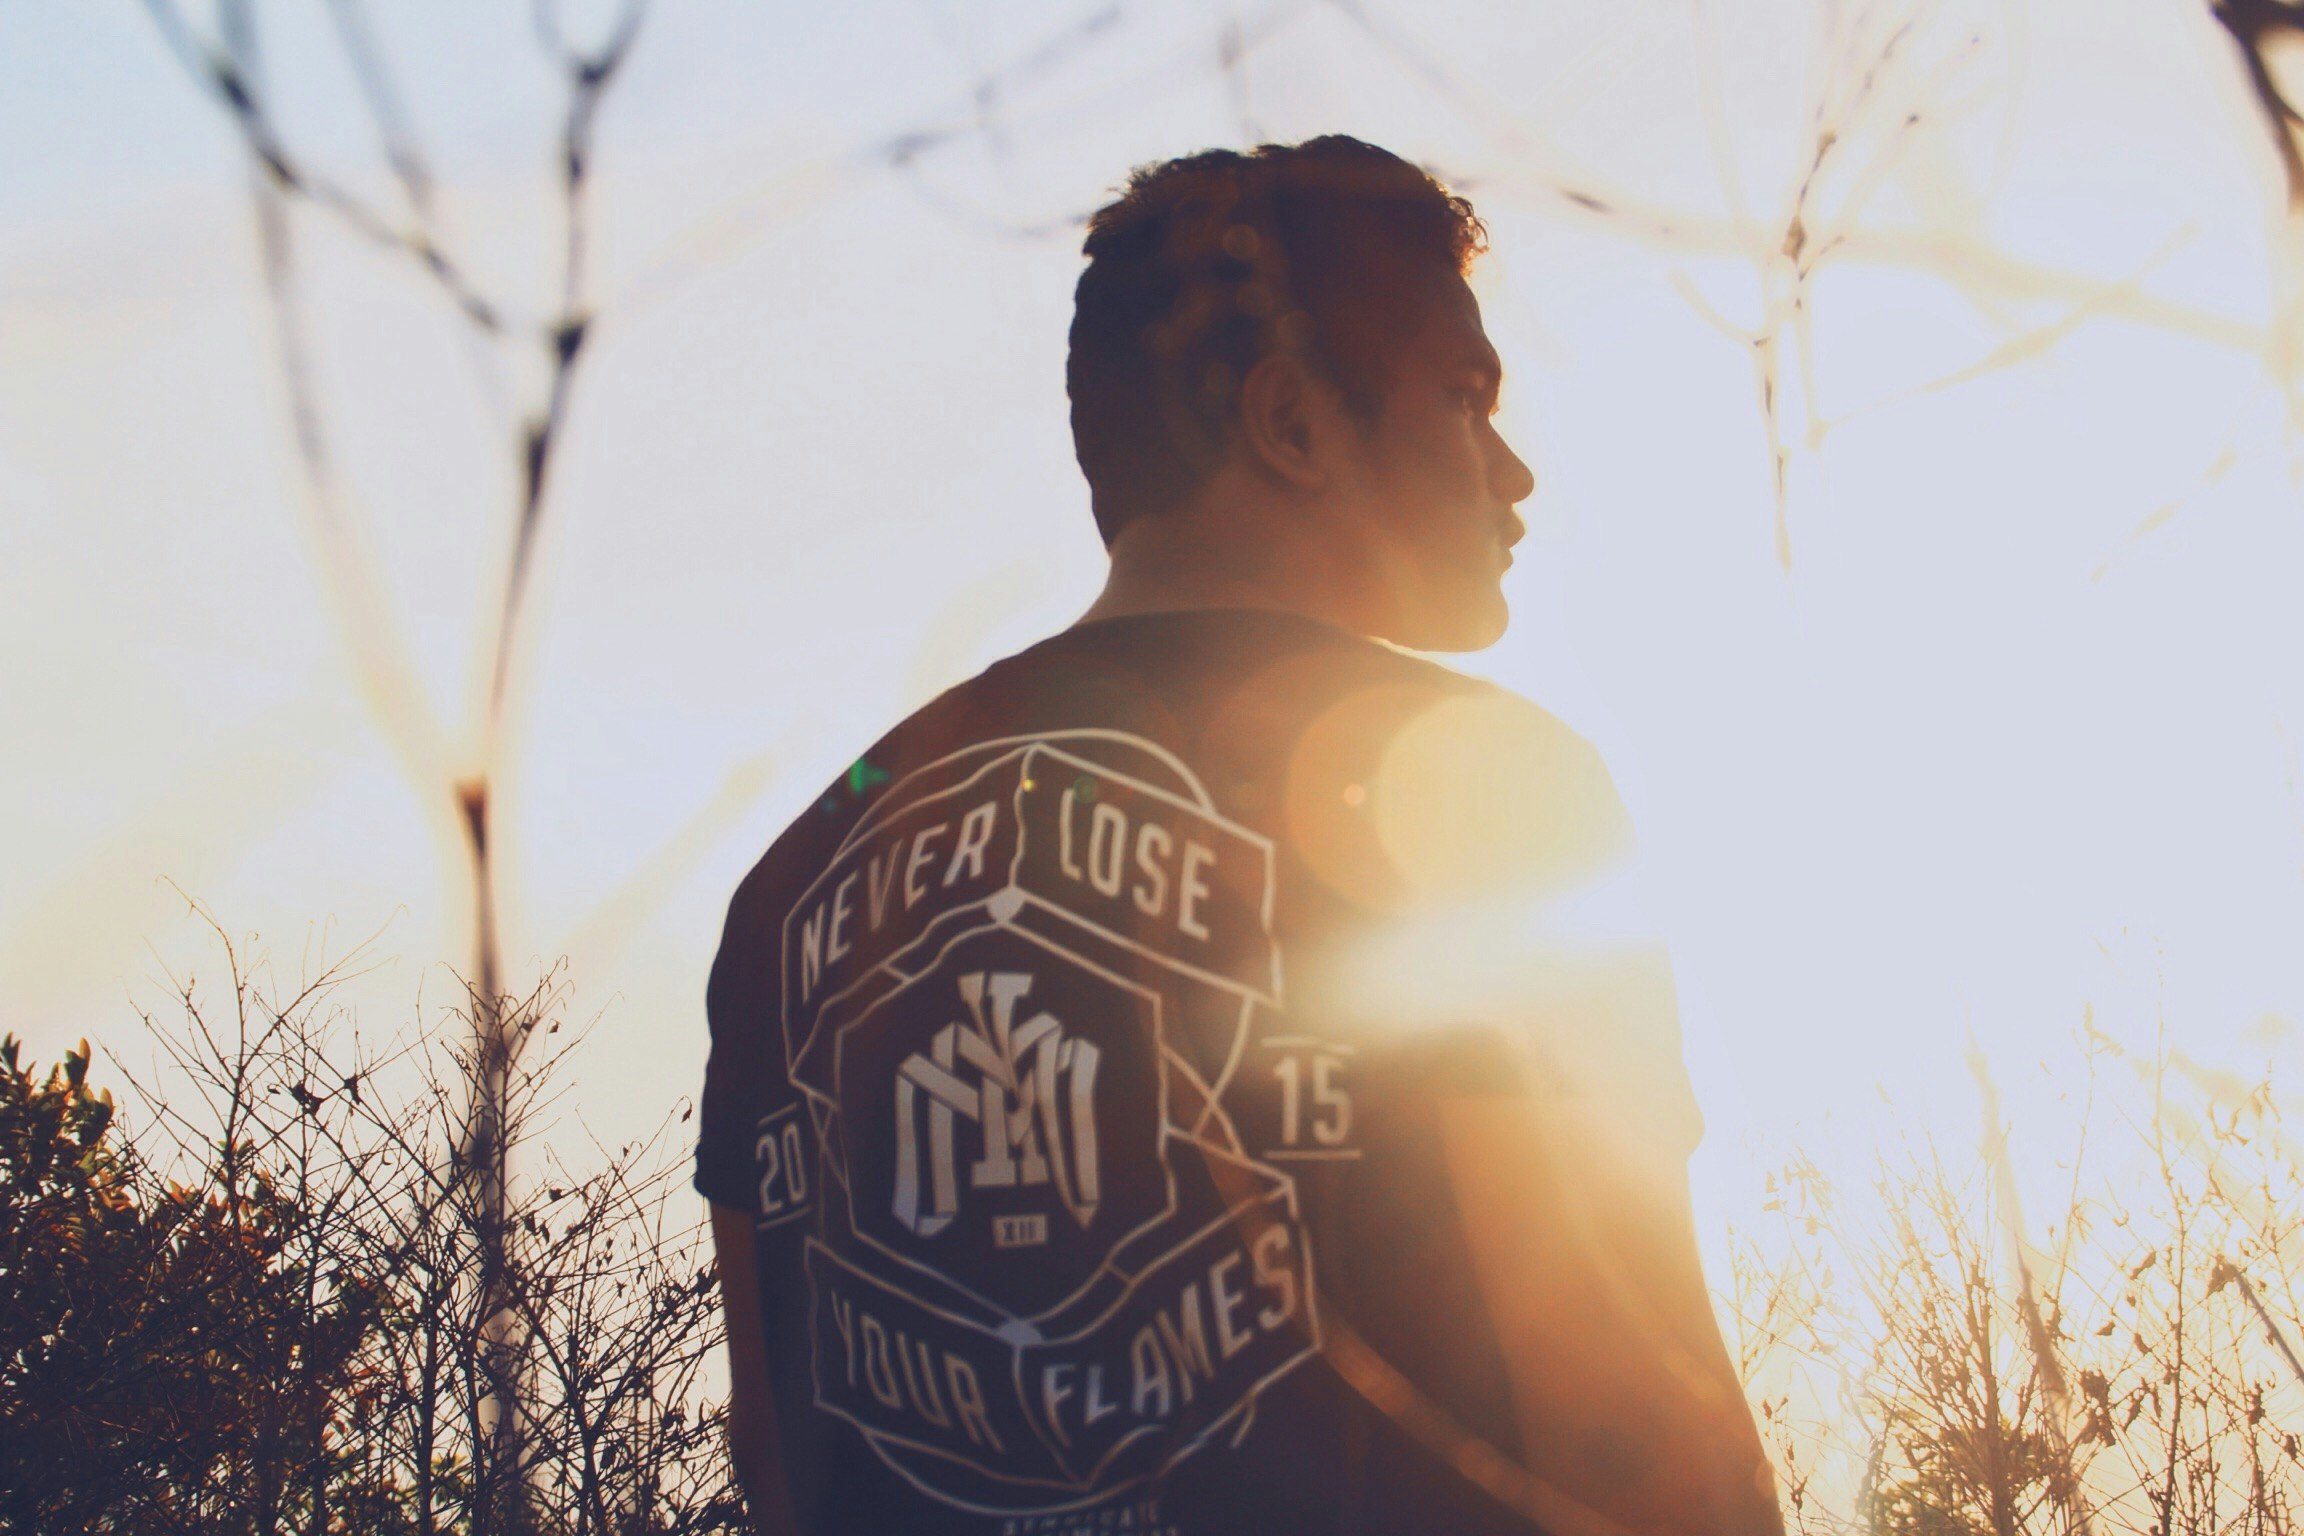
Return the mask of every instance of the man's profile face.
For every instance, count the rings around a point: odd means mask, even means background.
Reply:
[[[1525,527],[1514,506],[1533,492],[1534,475],[1496,430],[1494,418],[1501,378],[1500,361],[1483,328],[1477,300],[1460,276],[1446,274],[1423,286],[1418,315],[1403,335],[1391,343],[1382,408],[1373,427],[1345,458],[1338,489],[1338,515],[1368,557],[1383,637],[1418,650],[1478,650],[1502,636],[1509,616],[1499,583]]]

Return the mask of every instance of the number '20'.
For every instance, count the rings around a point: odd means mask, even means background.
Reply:
[[[760,1171],[758,1193],[761,1218],[773,1217],[805,1201],[807,1194],[802,1128],[795,1118],[778,1127],[763,1128],[756,1141],[755,1159]]]

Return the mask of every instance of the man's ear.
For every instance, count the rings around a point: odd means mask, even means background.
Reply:
[[[1326,460],[1336,407],[1331,386],[1300,357],[1279,352],[1260,359],[1244,377],[1239,395],[1243,437],[1254,460],[1282,480],[1302,490],[1319,490],[1326,484],[1330,471]]]

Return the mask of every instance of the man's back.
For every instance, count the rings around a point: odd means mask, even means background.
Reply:
[[[781,838],[737,894],[710,991],[714,1039],[697,1184],[717,1205],[750,1210],[774,1417],[790,1499],[808,1531],[1526,1532],[1531,1502],[1480,1468],[1640,1460],[1643,1402],[1663,1396],[1655,1334],[1690,1329],[1638,1300],[1619,1244],[1560,1198],[1610,1161],[1577,1132],[1588,1166],[1514,1170],[1549,1187],[1505,1216],[1467,1210],[1461,1106],[1560,1104],[1672,1170],[1697,1135],[1665,995],[1618,1005],[1605,956],[1535,943],[1529,925],[1604,880],[1625,855],[1621,812],[1591,749],[1539,711],[1426,662],[1313,621],[1271,611],[1146,614],[1078,626],[953,690],[890,733]],[[1582,1342],[1556,1354],[1548,1401],[1596,1405],[1564,1419],[1513,1377],[1515,1319],[1499,1315],[1498,1220],[1511,1227]],[[1465,949],[1502,921],[1572,981],[1552,992]],[[1610,1360],[1611,1328],[1634,1353]]]

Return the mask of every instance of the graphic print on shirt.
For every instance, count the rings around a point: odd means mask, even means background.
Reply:
[[[1221,1099],[1246,1057],[1250,1025],[1281,1006],[1280,956],[1271,931],[1275,855],[1270,841],[1223,818],[1190,770],[1150,742],[1111,731],[1083,731],[983,744],[904,778],[857,824],[786,917],[781,942],[785,1063],[814,1135],[803,1145],[788,1133],[797,1105],[778,1112],[756,1143],[764,1225],[812,1217],[806,1253],[816,1405],[853,1425],[888,1465],[932,1498],[1001,1515],[1062,1510],[1111,1497],[1244,1424],[1261,1390],[1318,1351],[1312,1257],[1287,1173],[1245,1150]]]

